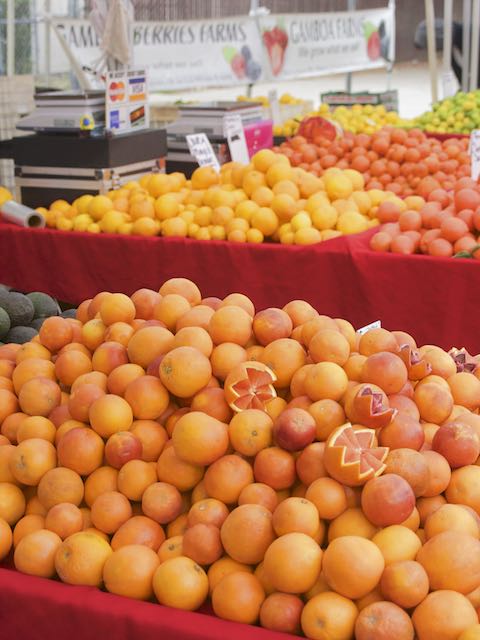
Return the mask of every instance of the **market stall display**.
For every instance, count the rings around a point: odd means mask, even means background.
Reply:
[[[301,299],[260,311],[242,294],[206,299],[192,281],[174,277],[157,290],[140,289],[131,296],[104,292],[80,304],[75,319],[51,318],[43,322],[38,339],[24,346],[6,345],[0,348],[0,364],[11,389],[1,389],[0,497],[1,557],[6,558],[12,548],[15,568],[24,574],[45,578],[57,576],[68,585],[103,587],[111,593],[193,612],[210,598],[214,615],[223,619],[324,640],[326,631],[362,640],[374,617],[377,628],[395,624],[407,638],[428,639],[437,628],[453,640],[478,622],[475,606],[480,570],[477,476],[480,445],[478,360],[464,350],[445,351],[431,344],[419,347],[408,333],[375,328],[357,333],[349,322],[324,316]],[[439,607],[450,607],[456,616],[434,614]]]
[[[427,197],[435,188],[452,189],[456,180],[470,175],[470,157],[468,151],[468,138],[458,139],[452,137],[442,141],[428,137],[417,128],[408,131],[397,128],[385,127],[372,135],[347,133],[334,140],[326,138],[319,128],[319,134],[315,133],[317,121],[313,120],[309,129],[311,133],[308,138],[301,136],[293,137],[274,149],[279,153],[286,155],[292,164],[320,176],[331,167],[355,169],[363,174],[367,189],[385,189],[401,196],[416,195]]]
[[[301,168],[292,168],[289,159],[265,148],[254,155],[250,164],[231,163],[223,164],[219,172],[210,166],[198,167],[189,180],[181,173],[147,175],[105,195],[83,195],[70,204],[63,199],[52,203],[48,209],[42,207],[38,209],[46,218],[48,226],[65,231],[74,230],[95,233],[103,232],[149,236],[190,237],[199,240],[227,240],[233,242],[261,243],[265,241],[304,245],[313,244],[344,234],[358,233],[378,224],[374,214],[378,205],[385,200],[394,202],[403,209],[409,205],[393,194],[376,189],[366,191],[362,174],[355,170],[343,171],[332,169],[326,172],[322,180]]]
[[[9,343],[22,344],[29,341],[38,334],[39,330],[46,318],[59,315],[72,317],[75,313],[75,309],[62,311],[57,301],[47,294],[37,291],[26,294],[13,290],[7,285],[0,284],[0,344]]]
[[[480,259],[478,233],[480,229],[480,192],[478,183],[467,177],[455,182],[455,190],[451,193],[439,188],[432,191],[426,203],[417,211],[409,210],[402,212],[394,205],[381,204],[376,214],[380,221],[385,223],[377,233],[371,237],[370,246],[375,251],[388,251],[407,254],[423,253],[435,256],[450,256]]]
[[[424,113],[417,117],[414,121],[416,125],[428,132],[444,134],[450,133],[459,134],[469,134],[472,130],[477,129],[480,125],[480,90],[467,92],[458,91],[455,95],[434,103],[431,110]]]

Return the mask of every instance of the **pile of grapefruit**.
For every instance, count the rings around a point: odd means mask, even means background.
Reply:
[[[103,588],[112,593],[187,610],[197,610],[210,599],[214,613],[223,619],[306,636],[314,640],[414,640],[471,640],[479,637],[480,585],[480,375],[477,360],[462,349],[446,352],[432,344],[418,347],[410,334],[378,328],[359,334],[347,321],[323,316],[303,300],[257,312],[248,297],[234,293],[223,299],[203,297],[194,282],[179,278],[166,281],[158,291],[142,289],[131,295],[103,292],[79,305],[76,319],[53,317],[44,321],[38,336],[27,344],[0,346],[0,558],[11,557],[18,572]]]
[[[406,207],[402,212],[396,203],[384,202],[379,205],[376,215],[384,226],[370,238],[370,248],[375,251],[406,254],[421,253],[434,256],[449,257],[453,256],[480,259],[479,245],[480,221],[480,186],[470,178],[464,177],[456,182],[453,190],[436,189],[430,192],[425,202],[416,209]]]
[[[398,201],[397,195],[379,188],[366,189],[364,177],[355,169],[341,170],[333,167],[321,178],[299,167],[293,167],[287,157],[266,149],[255,154],[248,165],[231,162],[222,166],[219,174],[211,167],[201,167],[195,170],[190,180],[180,173],[147,175],[105,195],[82,195],[71,204],[64,200],[56,200],[48,209],[41,207],[37,208],[45,217],[49,227],[65,231],[80,231],[92,233],[113,233],[142,236],[189,237],[199,240],[223,240],[244,243],[280,242],[284,244],[312,244],[345,234],[358,233],[379,223],[375,218],[376,206],[385,200]]]
[[[366,189],[384,189],[401,196],[417,194],[425,197],[434,189],[442,188],[448,190],[452,188],[457,179],[470,175],[470,159],[468,151],[468,138],[449,138],[443,141],[428,137],[419,129],[404,130],[399,128],[386,127],[370,135],[363,133],[356,134],[346,131],[342,136],[332,140],[321,134],[308,139],[302,136],[295,136],[273,149],[287,156],[294,167],[299,167],[321,177],[325,170],[335,166],[342,169],[354,169],[362,173],[365,181]]]

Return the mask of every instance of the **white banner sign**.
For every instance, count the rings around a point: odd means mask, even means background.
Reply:
[[[394,10],[386,8],[361,11],[308,14],[267,15],[257,18],[242,16],[214,20],[163,22],[137,22],[133,24],[134,66],[148,70],[150,90],[170,90],[203,87],[241,85],[270,80],[312,76],[328,73],[380,67],[386,65],[394,57]],[[54,24],[81,65],[89,68],[101,54],[98,40],[92,25],[86,20],[55,20]],[[52,33],[50,72],[68,71],[69,65],[56,36]]]
[[[383,66],[394,57],[394,20],[393,11],[388,8],[349,12],[337,12],[318,14],[290,14],[262,16],[260,20],[263,42],[265,46],[272,76],[281,79],[311,76],[327,73],[372,68]]]
[[[263,50],[256,22],[248,17],[233,17],[219,20],[167,22],[136,22],[133,27],[134,65],[139,68],[147,68],[149,75],[149,86],[151,90],[170,90],[196,87],[221,86],[254,83],[265,79],[262,67]],[[86,20],[66,20],[55,24],[76,57],[82,65],[90,67],[95,59],[100,57],[101,53],[93,26]],[[52,70],[56,70],[57,51],[52,50],[51,60]]]

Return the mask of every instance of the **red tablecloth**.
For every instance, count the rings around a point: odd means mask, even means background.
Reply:
[[[90,587],[74,587],[55,581],[27,576],[5,568],[0,568],[0,639],[5,640],[156,640],[254,640],[286,640],[298,637],[269,631],[258,627],[228,622],[206,614],[185,612],[150,603],[140,602],[106,593]]]
[[[0,281],[26,291],[39,290],[47,292],[62,300],[77,303],[103,290],[120,291],[130,294],[139,287],[158,288],[163,281],[174,276],[188,277],[199,285],[204,295],[224,296],[234,291],[248,294],[259,309],[269,306],[281,306],[290,300],[302,298],[310,302],[322,313],[348,319],[358,328],[379,318],[387,329],[402,329],[411,333],[419,343],[435,343],[445,348],[465,346],[476,353],[480,352],[477,293],[480,289],[480,263],[472,260],[372,253],[368,248],[368,240],[373,231],[357,236],[343,237],[307,247],[272,244],[257,245],[172,238],[146,238],[22,228],[0,223]]]

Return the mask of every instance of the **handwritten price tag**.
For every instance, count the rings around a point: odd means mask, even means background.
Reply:
[[[242,121],[240,115],[229,115],[224,117],[224,134],[228,141],[229,148],[232,161],[238,162],[244,164],[248,164],[250,159]]]
[[[360,335],[363,335],[369,331],[369,330],[377,328],[381,328],[381,321],[377,320],[357,330],[356,333]]]
[[[471,132],[470,143],[469,151],[471,160],[471,178],[476,181],[480,174],[480,130],[476,129]]]
[[[277,91],[274,89],[268,92],[268,97],[270,105],[273,123],[277,125],[277,124],[281,124],[281,117],[280,106]]]
[[[454,74],[452,70],[450,69],[442,73],[442,79],[443,97],[445,98],[450,97],[455,95],[458,89],[458,83]]]
[[[190,153],[196,160],[200,166],[212,166],[217,172],[220,171],[220,165],[207,136],[205,133],[198,133],[196,134],[190,134],[186,135],[186,138]]]

